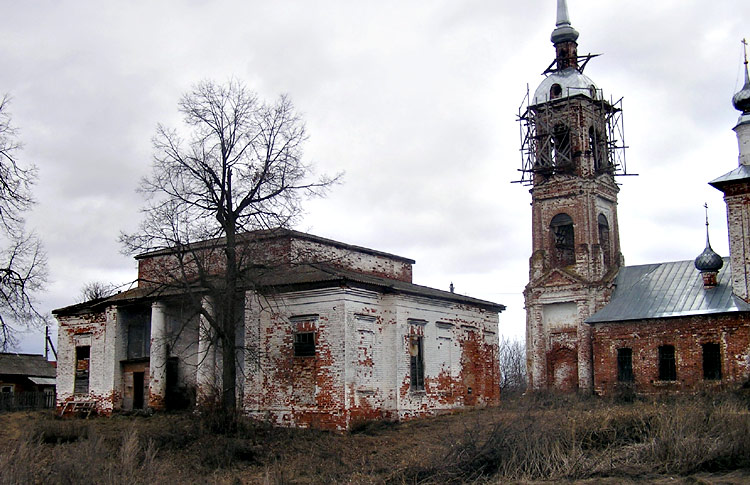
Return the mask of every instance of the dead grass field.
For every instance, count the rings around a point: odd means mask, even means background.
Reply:
[[[544,395],[506,400],[501,407],[396,424],[364,423],[354,433],[342,434],[310,430],[278,429],[244,421],[231,433],[215,433],[210,419],[190,414],[167,414],[62,420],[49,413],[0,413],[0,484],[61,483],[133,484],[148,483],[281,484],[352,483],[356,484],[519,483],[648,483],[733,484],[750,483],[750,397],[745,392],[718,396],[688,397],[620,403],[598,399]]]

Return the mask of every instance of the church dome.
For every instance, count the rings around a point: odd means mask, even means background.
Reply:
[[[713,251],[709,243],[704,250],[695,260],[695,268],[702,272],[718,272],[723,266],[723,259],[717,253]]]
[[[597,99],[601,97],[601,93],[591,79],[587,76],[583,74],[576,68],[571,67],[560,71],[553,72],[544,79],[535,91],[531,105],[533,106],[547,102],[551,100],[572,97],[578,95],[583,95],[592,99]]]
[[[750,82],[746,81],[742,89],[733,96],[732,101],[735,108],[739,111],[746,113],[750,112]]]

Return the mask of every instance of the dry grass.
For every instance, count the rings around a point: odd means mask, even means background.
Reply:
[[[306,483],[479,483],[535,483],[540,482],[613,483],[750,483],[750,397],[742,394],[729,394],[718,397],[696,397],[616,403],[598,399],[542,395],[505,402],[502,407],[398,424],[362,423],[354,434],[339,434],[309,430],[274,429],[240,420],[231,433],[215,433],[215,423],[189,414],[163,414],[150,417],[115,417],[108,419],[60,420],[47,413],[0,414],[0,483],[89,483],[112,484],[164,483],[267,484]]]

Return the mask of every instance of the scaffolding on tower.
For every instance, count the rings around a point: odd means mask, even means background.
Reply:
[[[528,85],[527,92],[518,113],[517,119],[520,129],[522,165],[520,169],[521,179],[513,182],[525,185],[533,185],[536,174],[546,178],[555,174],[573,171],[576,157],[584,154],[594,157],[597,172],[620,176],[628,175],[625,156],[624,125],[622,113],[622,98],[616,101],[605,100],[600,90],[593,87],[589,89],[564,88],[568,91],[560,94],[554,99],[537,100],[532,106]],[[560,122],[570,120],[570,116],[592,119],[603,120],[602,129],[581,133],[581,123]],[[560,126],[565,128],[564,132],[559,131]]]

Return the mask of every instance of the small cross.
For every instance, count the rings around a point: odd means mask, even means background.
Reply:
[[[708,227],[709,224],[708,219],[708,208],[707,203],[704,203],[705,212],[706,226]]]
[[[744,63],[746,66],[748,65],[747,50],[748,43],[744,37],[741,41],[742,45],[743,43],[744,57]]]

